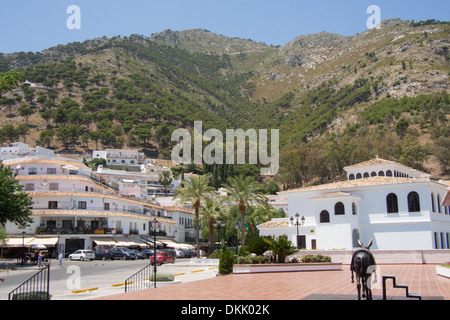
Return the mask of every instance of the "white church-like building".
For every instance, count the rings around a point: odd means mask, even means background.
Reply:
[[[277,219],[258,225],[261,236],[274,235],[274,236],[287,235],[292,242],[302,249],[335,250],[352,250],[358,246],[358,239],[365,243],[373,239],[372,249],[387,250],[417,250],[450,249],[450,207],[442,205],[448,186],[441,181],[432,181],[429,174],[411,168],[392,161],[376,158],[368,161],[344,168],[348,179],[344,181],[307,187],[279,192],[280,196],[287,197],[289,218]]]

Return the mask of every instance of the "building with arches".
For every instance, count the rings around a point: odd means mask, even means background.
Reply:
[[[432,181],[429,174],[408,167],[395,162],[377,158],[345,168],[349,180],[279,192],[280,195],[287,197],[289,215],[293,218],[277,219],[258,225],[261,235],[288,235],[289,239],[300,248],[309,249],[338,249],[351,250],[358,247],[358,239],[365,243],[373,239],[372,249],[389,250],[415,250],[450,249],[450,207],[442,205],[448,186],[442,182]],[[294,218],[297,213],[301,219]]]

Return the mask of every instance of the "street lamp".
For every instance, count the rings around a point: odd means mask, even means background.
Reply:
[[[26,232],[24,230],[22,233],[22,259],[21,264],[23,265],[25,262],[25,249],[24,240]]]
[[[238,229],[240,229],[240,225],[237,219],[235,226],[236,234],[236,258],[237,260],[238,250],[238,243],[239,245],[238,238]]]
[[[294,217],[291,216],[290,219],[291,224],[293,225],[296,225],[297,229],[296,239],[297,241],[297,248],[299,248],[298,237],[299,239],[299,230],[298,228],[300,224],[299,221],[299,213],[296,213],[295,216],[295,224],[294,223]],[[304,223],[304,219],[305,221],[304,215],[301,220],[302,220],[302,226]]]
[[[155,217],[151,222],[152,227],[153,231],[154,239],[154,288],[156,288],[156,275],[157,271],[156,262],[156,232],[159,227],[159,223]]]
[[[222,229],[225,225],[225,222],[224,222],[220,220],[218,221],[213,223],[214,228],[217,228],[218,232],[218,241],[221,242],[221,236],[220,231],[222,226]],[[221,249],[221,245],[219,248],[219,253]]]

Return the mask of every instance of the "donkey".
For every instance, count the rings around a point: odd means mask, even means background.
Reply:
[[[361,300],[361,286],[362,288],[362,298],[366,298],[368,300],[372,300],[372,293],[370,287],[367,282],[370,277],[372,273],[372,268],[369,269],[370,266],[375,266],[376,264],[375,260],[372,254],[369,249],[372,244],[372,240],[370,240],[367,246],[363,245],[359,239],[358,244],[362,248],[354,252],[350,266],[352,283],[354,283],[354,273],[356,273],[357,290],[358,294],[358,300]]]

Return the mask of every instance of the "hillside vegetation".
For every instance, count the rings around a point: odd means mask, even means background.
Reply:
[[[204,130],[209,128],[226,129],[249,128],[280,129],[280,172],[275,178],[283,187],[296,187],[308,183],[327,182],[343,178],[343,167],[377,156],[394,160],[431,173],[436,178],[448,178],[450,169],[449,112],[448,81],[450,69],[449,37],[450,23],[434,21],[410,22],[394,19],[383,22],[380,30],[374,29],[349,37],[325,32],[298,37],[280,48],[248,40],[227,37],[204,30],[166,31],[149,36],[133,35],[126,37],[101,38],[58,46],[36,53],[0,54],[0,73],[13,69],[24,72],[24,80],[42,87],[34,87],[26,83],[0,97],[0,143],[7,143],[18,140],[55,149],[59,152],[74,149],[82,152],[102,148],[138,148],[150,155],[169,156],[173,144],[170,140],[172,131],[178,128],[192,128],[194,121],[202,121]],[[247,167],[244,172],[252,174],[258,171]]]

